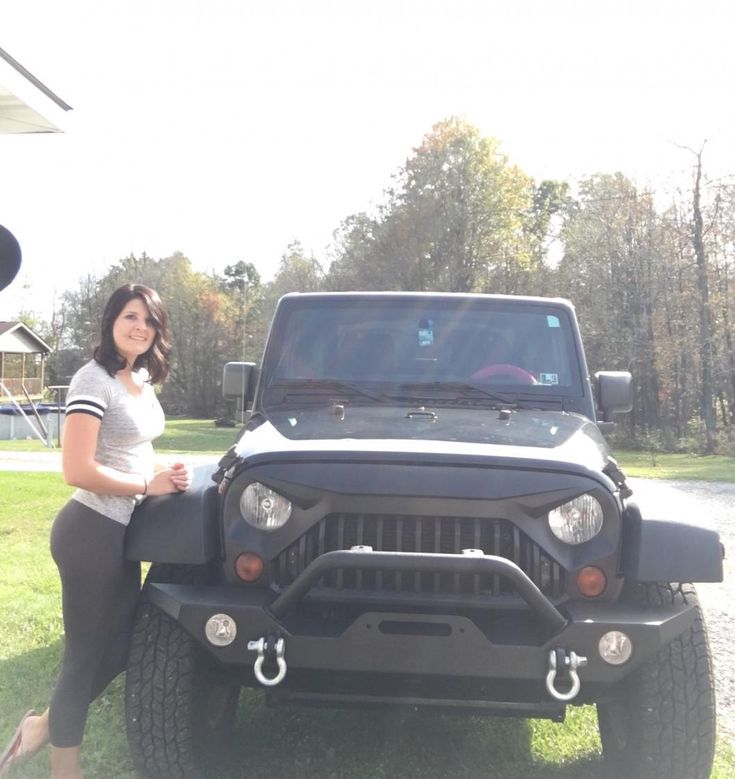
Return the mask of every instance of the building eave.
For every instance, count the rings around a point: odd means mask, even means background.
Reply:
[[[37,133],[56,133],[64,131],[64,115],[73,109],[64,101],[2,48],[0,48],[0,134]]]
[[[0,351],[9,354],[21,354],[26,353],[49,354],[54,350],[22,322],[0,322]]]

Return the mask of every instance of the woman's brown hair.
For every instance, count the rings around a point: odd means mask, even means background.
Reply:
[[[168,325],[168,314],[157,292],[151,288],[141,284],[127,283],[115,290],[108,300],[103,313],[99,345],[94,350],[93,358],[113,376],[126,366],[126,362],[116,349],[113,336],[113,327],[116,320],[129,301],[137,297],[143,302],[149,312],[149,316],[156,333],[151,347],[143,354],[137,357],[132,368],[137,369],[143,367],[147,369],[152,383],[162,383],[168,375],[170,368],[169,356],[171,349],[171,340]]]

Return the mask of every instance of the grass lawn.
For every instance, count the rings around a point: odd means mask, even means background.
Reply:
[[[735,458],[720,456],[701,456],[693,454],[665,453],[655,453],[616,449],[615,455],[627,475],[633,477],[657,479],[686,479],[735,482]],[[239,432],[239,426],[232,428],[217,428],[211,419],[173,418],[167,419],[165,433],[154,443],[158,452],[183,453],[190,452],[222,454],[233,444]],[[0,441],[0,451],[48,451],[44,445],[36,439]]]
[[[209,453],[224,454],[235,441],[240,429],[240,425],[230,428],[217,428],[211,419],[168,418],[164,434],[155,441],[156,451]]]
[[[271,709],[264,706],[258,693],[246,691],[241,698],[237,739],[230,770],[220,775],[224,778],[266,775],[286,779],[300,777],[375,779],[482,777],[504,779],[584,779],[601,774],[600,747],[593,707],[570,708],[566,722],[560,725],[541,720],[518,720],[404,711],[375,712],[322,709]],[[0,472],[0,721],[0,745],[6,742],[23,712],[31,706],[42,709],[48,701],[60,659],[62,630],[57,573],[48,551],[48,534],[54,514],[71,492],[58,474]],[[83,765],[87,779],[133,779],[125,740],[122,682],[119,678],[92,706],[83,752]],[[46,779],[49,773],[48,752],[10,773],[9,778]],[[735,751],[720,743],[714,776],[719,779],[735,776]]]
[[[10,451],[8,452],[18,451],[27,452],[25,451],[38,452],[50,451],[37,439],[14,439],[12,440],[0,440],[0,451]]]
[[[656,453],[622,450],[616,450],[615,455],[627,476],[654,479],[724,481],[735,482],[735,458],[716,455],[704,456],[693,454],[669,453]]]
[[[165,432],[153,443],[157,452],[183,453],[190,452],[223,454],[234,442],[240,429],[240,425],[230,428],[217,428],[211,419],[174,418],[167,418]],[[23,440],[8,440],[0,441],[0,451],[24,451],[39,452],[50,451],[37,439],[27,439]]]

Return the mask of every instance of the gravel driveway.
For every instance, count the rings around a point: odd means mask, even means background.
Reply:
[[[693,481],[659,481],[628,479],[634,491],[633,499],[639,504],[644,515],[652,517],[683,516],[712,525],[717,528],[726,551],[724,566],[724,582],[715,584],[701,583],[696,586],[704,610],[710,645],[713,657],[717,697],[718,727],[721,736],[725,736],[730,743],[735,743],[735,656],[731,642],[735,629],[735,582],[732,575],[735,552],[735,484],[729,483]]]

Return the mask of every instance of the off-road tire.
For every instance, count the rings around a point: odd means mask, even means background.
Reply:
[[[625,590],[624,597],[626,602],[653,607],[686,603],[695,605],[695,618],[691,627],[660,650],[654,659],[644,664],[621,684],[610,701],[597,704],[598,720],[604,758],[610,769],[610,775],[632,779],[707,779],[711,774],[715,741],[715,699],[712,668],[705,626],[694,587],[690,584],[637,584]]]
[[[206,567],[153,565],[147,577],[136,616],[129,652],[125,700],[128,744],[134,767],[139,774],[150,779],[198,779],[204,775],[202,769],[206,765],[207,775],[217,775],[216,768],[227,754],[239,695],[239,685],[228,680],[197,642],[172,619],[153,604],[147,596],[149,582],[187,583],[204,583],[211,580],[211,573]]]

